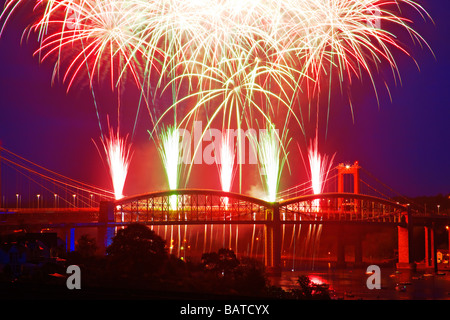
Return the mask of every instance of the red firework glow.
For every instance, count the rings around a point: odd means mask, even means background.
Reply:
[[[115,200],[123,198],[123,190],[132,156],[131,149],[131,144],[128,144],[127,139],[128,135],[124,138],[120,137],[119,130],[116,135],[110,126],[109,129],[109,137],[102,138],[102,142],[104,149],[109,168],[109,170],[114,190]]]
[[[219,166],[220,176],[220,180],[223,191],[230,192],[234,173],[234,160],[235,156],[234,149],[229,132],[228,130],[227,133],[223,134],[221,143],[220,148],[220,162]],[[225,207],[228,208],[228,198],[225,198]]]
[[[308,151],[308,155],[310,170],[312,189],[314,194],[319,194],[323,192],[324,185],[327,179],[329,171],[330,171],[335,154],[329,160],[327,155],[321,155],[319,152],[317,131],[316,133],[316,137],[310,144]],[[318,211],[319,207],[319,199],[313,200],[313,205]]]

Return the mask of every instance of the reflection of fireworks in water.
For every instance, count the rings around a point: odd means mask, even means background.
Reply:
[[[316,130],[316,136],[314,140],[310,142],[308,153],[312,190],[314,194],[319,194],[323,192],[333,161],[335,154],[329,160],[327,155],[321,154],[319,153],[318,134],[318,130]],[[309,228],[305,245],[306,250],[309,250],[312,260],[312,268],[314,268],[314,259],[319,245],[322,228],[322,224],[309,225]],[[320,199],[316,199],[312,201],[312,212],[319,212],[320,208]],[[309,255],[307,251],[307,256]]]
[[[169,252],[174,254],[181,258],[188,258],[192,261],[200,261],[202,254],[206,252],[216,252],[222,248],[228,248],[232,250],[241,258],[247,257],[254,258],[262,262],[264,261],[264,228],[261,224],[256,226],[256,230],[254,234],[250,225],[239,225],[239,230],[237,235],[230,233],[227,225],[215,225],[214,229],[211,225],[206,224],[204,225],[185,225],[184,227],[168,226],[151,226],[150,228],[167,241],[166,242]]]
[[[115,199],[119,199],[123,197],[123,190],[126,179],[128,172],[129,165],[132,157],[131,148],[131,144],[127,144],[127,137],[124,138],[120,137],[119,130],[118,130],[116,136],[111,127],[109,129],[109,137],[103,138],[102,142],[106,156],[107,161],[109,166],[109,170],[112,181],[115,197]]]

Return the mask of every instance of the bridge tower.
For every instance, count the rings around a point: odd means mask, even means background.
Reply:
[[[355,161],[353,165],[344,165],[343,163],[339,164],[337,168],[338,172],[338,186],[337,193],[349,193],[360,194],[360,168],[358,161]],[[345,241],[344,238],[345,232],[344,227],[340,227],[338,231],[337,246],[337,267],[346,267],[345,258],[345,245],[349,240]],[[352,245],[354,245],[355,257],[355,265],[362,265],[362,236],[361,231],[356,235],[356,241],[352,241]],[[346,190],[344,184],[344,175],[351,175],[353,178],[353,190]],[[361,208],[360,204],[360,200],[355,199],[354,201],[355,211],[359,212]],[[344,209],[342,205],[342,198],[338,198],[338,208],[342,213]]]
[[[358,194],[360,193],[360,174],[359,172],[361,167],[359,166],[358,161],[355,161],[353,165],[349,165],[339,164],[337,168],[338,170],[338,193],[342,193],[346,192],[344,189],[344,175],[352,175],[353,177],[353,193]]]

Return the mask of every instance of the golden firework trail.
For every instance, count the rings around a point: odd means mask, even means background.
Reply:
[[[424,18],[429,18],[424,8],[412,0],[140,0],[6,0],[0,16],[1,34],[7,23],[20,9],[34,12],[24,34],[28,37],[36,33],[39,46],[36,52],[40,59],[54,61],[53,80],[59,77],[71,88],[77,79],[87,78],[92,89],[94,82],[104,83],[106,79],[113,90],[129,79],[133,79],[152,118],[152,105],[157,97],[171,89],[173,98],[171,106],[153,106],[162,114],[157,125],[174,109],[176,127],[186,126],[200,115],[208,120],[207,130],[216,118],[231,126],[231,117],[237,129],[254,126],[253,120],[256,116],[268,122],[278,110],[283,107],[285,120],[294,119],[304,133],[300,102],[301,98],[311,101],[325,94],[330,109],[332,86],[350,86],[354,80],[368,76],[377,96],[375,76],[383,62],[390,67],[395,80],[401,78],[393,52],[399,51],[410,57],[409,52],[397,38],[406,32],[414,43],[427,44],[411,26],[413,21],[402,13],[414,11]],[[184,110],[178,121],[179,110]],[[290,121],[284,121],[286,127]]]

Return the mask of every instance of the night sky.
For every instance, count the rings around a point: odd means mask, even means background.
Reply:
[[[435,56],[427,49],[414,44],[407,38],[401,40],[419,65],[420,71],[412,59],[396,53],[402,82],[396,84],[384,68],[377,77],[380,100],[379,107],[367,80],[355,81],[351,91],[354,119],[347,99],[338,97],[333,100],[328,126],[327,135],[325,140],[325,124],[321,125],[321,145],[323,152],[336,153],[335,163],[356,161],[384,183],[405,196],[448,194],[450,190],[450,134],[448,128],[450,117],[450,1],[444,0],[419,1],[433,18],[434,22],[424,21],[417,15],[413,15],[414,27],[426,40],[434,52]],[[103,187],[110,188],[107,171],[93,141],[99,142],[100,130],[91,93],[86,83],[80,81],[66,94],[67,85],[58,79],[51,83],[53,66],[52,61],[41,63],[32,54],[37,47],[35,35],[21,44],[22,31],[27,24],[27,14],[16,16],[7,27],[0,41],[0,139],[4,147],[38,164],[69,177]],[[125,190],[127,195],[166,188],[161,164],[153,143],[149,138],[147,131],[152,126],[146,110],[141,110],[133,144],[134,156]],[[130,87],[122,96],[122,133],[131,133],[136,112],[137,92]],[[117,92],[111,93],[107,84],[97,94],[102,125],[106,125],[106,114],[110,114],[113,124],[117,110]],[[284,178],[280,188],[289,187],[307,179],[303,164],[300,160],[295,142],[290,165],[294,168],[292,175]],[[215,168],[195,168],[189,187],[218,188],[218,178],[211,178],[205,184],[201,171]],[[247,175],[244,192],[260,181],[254,172]],[[383,81],[389,84],[392,103],[384,87]]]

